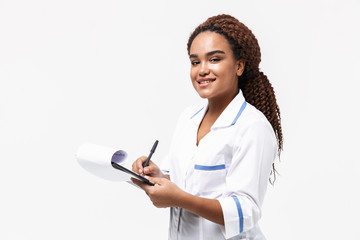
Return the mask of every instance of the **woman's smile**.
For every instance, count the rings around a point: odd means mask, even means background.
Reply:
[[[202,79],[198,79],[197,81],[200,87],[206,87],[210,85],[210,84],[216,80],[216,78],[200,78]]]

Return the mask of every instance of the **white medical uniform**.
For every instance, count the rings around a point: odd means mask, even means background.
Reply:
[[[173,207],[170,214],[169,239],[174,240],[197,240],[202,239],[206,240],[219,239],[252,239],[261,240],[265,239],[257,223],[261,216],[261,208],[273,162],[277,154],[277,140],[271,125],[263,114],[244,100],[241,90],[219,117],[213,125],[209,133],[196,145],[198,128],[207,110],[207,103],[191,107],[185,110],[178,121],[169,153],[163,162],[162,169],[170,175],[171,181],[188,193],[205,198],[216,199],[220,202],[223,212],[225,225],[222,226],[207,220],[184,209]]]

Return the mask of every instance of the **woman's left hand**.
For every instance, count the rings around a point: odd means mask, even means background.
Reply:
[[[151,186],[133,178],[132,181],[146,192],[150,199],[153,203],[153,205],[159,208],[173,207],[178,206],[185,192],[179,188],[176,184],[165,178],[151,177],[146,176],[147,179],[155,184],[155,186]]]

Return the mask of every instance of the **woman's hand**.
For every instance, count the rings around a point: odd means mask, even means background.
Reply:
[[[132,170],[137,173],[142,174],[153,177],[158,177],[162,178],[166,177],[162,172],[158,166],[153,162],[150,159],[149,164],[147,167],[143,167],[143,165],[147,159],[147,157],[145,156],[143,156],[139,158],[132,164]]]
[[[155,186],[151,186],[135,179],[132,179],[134,183],[143,189],[149,197],[155,207],[162,208],[178,206],[186,194],[183,190],[182,190],[175,184],[166,178],[150,177],[146,176],[147,179],[155,184]]]

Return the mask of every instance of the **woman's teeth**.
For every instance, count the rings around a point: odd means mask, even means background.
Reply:
[[[205,81],[201,81],[198,83],[203,84],[209,83],[215,80],[207,80]]]

